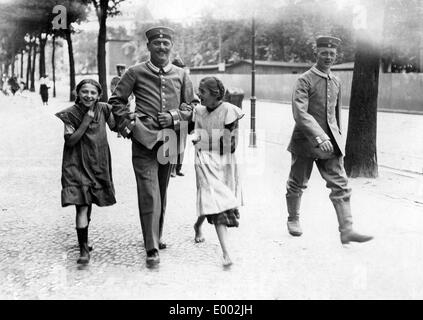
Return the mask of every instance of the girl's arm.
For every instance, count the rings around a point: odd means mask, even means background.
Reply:
[[[82,136],[83,136],[89,125],[92,121],[94,117],[94,111],[90,109],[85,115],[81,124],[78,128],[74,133],[69,135],[65,135],[65,145],[71,147],[72,147],[77,143],[78,143]]]
[[[110,130],[115,131],[114,129],[116,128],[116,122],[113,113],[111,111],[112,106],[108,104],[107,103],[107,107],[109,111],[108,119],[106,120],[107,124],[108,125]]]
[[[236,130],[238,129],[238,120],[235,121],[229,124],[225,125],[225,129],[224,134],[220,139],[220,154],[223,155],[223,154],[228,152],[229,150],[229,140],[230,142],[230,152],[233,153],[235,152],[237,146],[238,140],[237,134]]]

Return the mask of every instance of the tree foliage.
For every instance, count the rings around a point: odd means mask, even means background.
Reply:
[[[348,8],[341,10],[333,10],[334,1],[303,0],[283,2],[278,7],[270,6],[263,6],[256,16],[256,60],[303,62],[314,62],[313,46],[316,35],[329,34],[340,37],[343,41],[342,50],[339,56],[338,62],[352,61],[354,56],[354,44],[351,25],[352,18]],[[148,56],[144,32],[150,26],[160,24],[167,24],[176,30],[174,53],[182,58],[188,66],[214,64],[220,61],[233,62],[239,59],[246,59],[251,58],[251,16],[237,17],[223,17],[216,15],[206,14],[199,19],[192,21],[188,24],[162,20],[154,22],[138,22],[133,42],[126,46],[128,52],[132,53],[134,62],[145,60]]]
[[[423,2],[420,0],[386,0],[385,7],[385,19],[383,39],[383,50],[382,59],[384,72],[392,72],[396,73],[403,72],[422,72],[423,63],[421,49],[423,37]]]

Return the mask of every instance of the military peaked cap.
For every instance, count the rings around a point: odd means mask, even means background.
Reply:
[[[157,27],[153,27],[148,29],[145,33],[146,36],[149,42],[150,42],[155,39],[159,38],[163,38],[168,39],[172,41],[173,36],[174,34],[174,30],[170,28],[163,26],[159,26]]]
[[[341,41],[340,39],[335,37],[329,36],[319,36],[316,40],[316,46],[319,47],[336,48],[340,45]]]

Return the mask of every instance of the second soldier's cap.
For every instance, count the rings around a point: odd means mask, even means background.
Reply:
[[[340,45],[341,41],[340,39],[335,37],[329,36],[319,36],[316,40],[316,47],[323,47],[332,48],[336,48]]]
[[[155,39],[159,38],[163,38],[168,39],[172,41],[173,36],[174,34],[174,30],[168,27],[163,26],[159,26],[157,27],[153,27],[148,29],[145,33],[146,36],[149,42],[150,42]]]

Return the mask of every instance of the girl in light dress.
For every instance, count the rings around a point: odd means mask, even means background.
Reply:
[[[195,242],[203,242],[204,238],[202,234],[202,224],[206,218],[210,224],[214,224],[223,254],[223,265],[228,266],[232,264],[227,241],[227,228],[238,227],[240,215],[237,208],[243,204],[238,165],[236,159],[235,153],[238,137],[238,122],[244,115],[243,111],[235,105],[223,101],[225,89],[221,81],[215,77],[206,77],[201,80],[199,87],[199,94],[201,105],[196,106],[194,110],[193,119],[195,126],[193,142],[195,146],[195,166],[197,189],[197,212],[198,218],[194,226],[195,234]]]

